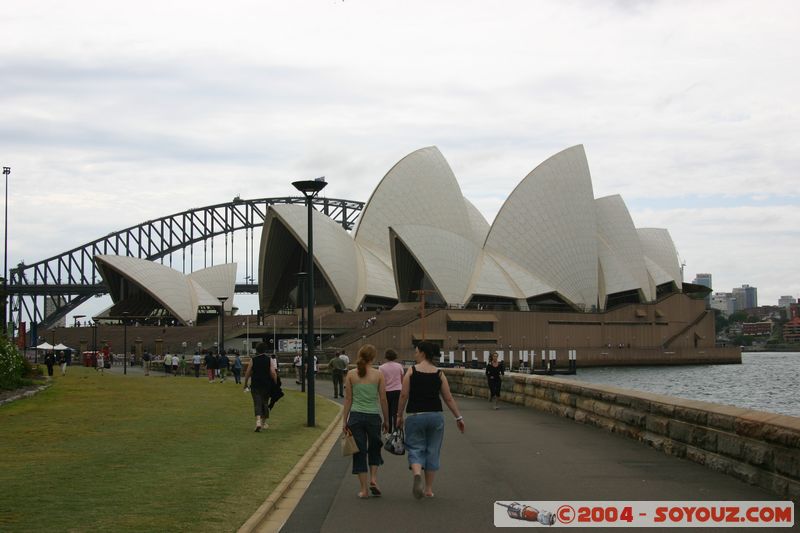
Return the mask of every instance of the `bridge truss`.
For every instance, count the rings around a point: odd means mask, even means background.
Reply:
[[[30,265],[21,264],[10,270],[7,291],[10,302],[10,320],[14,322],[15,330],[26,321],[33,336],[37,329],[46,329],[93,296],[102,296],[108,292],[94,262],[95,255],[121,255],[165,262],[172,268],[177,255],[184,273],[193,271],[196,262],[204,267],[213,266],[215,237],[224,237],[224,262],[234,262],[234,233],[245,230],[245,283],[236,285],[236,293],[258,293],[256,258],[254,254],[254,230],[262,228],[268,206],[278,204],[305,204],[305,197],[278,197],[246,200],[236,197],[230,202],[192,209],[139,224],[113,233],[68,251]],[[363,208],[363,202],[328,198],[314,198],[312,206],[350,231]],[[195,246],[202,243],[202,257],[199,251],[195,253]]]

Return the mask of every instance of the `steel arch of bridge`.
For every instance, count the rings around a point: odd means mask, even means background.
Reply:
[[[280,197],[245,200],[237,197],[231,202],[192,209],[139,224],[113,233],[68,251],[30,265],[21,264],[10,270],[7,292],[11,302],[9,319],[15,322],[16,327],[25,320],[31,325],[31,333],[40,328],[47,329],[58,320],[93,296],[107,294],[107,290],[93,260],[94,255],[122,255],[150,260],[157,260],[169,256],[171,266],[172,254],[183,249],[185,270],[185,249],[198,243],[211,241],[212,265],[214,254],[214,237],[225,235],[225,262],[229,261],[227,235],[231,234],[231,254],[233,250],[233,232],[247,230],[245,239],[251,238],[251,247],[246,252],[252,256],[252,230],[263,226],[268,206],[276,204],[305,204],[305,197]],[[363,202],[329,198],[314,198],[313,207],[338,222],[346,229],[351,229],[364,206]],[[246,258],[246,284],[237,284],[236,293],[257,292],[255,261]],[[207,261],[207,251],[204,247],[204,260]],[[45,300],[40,307],[39,299]]]

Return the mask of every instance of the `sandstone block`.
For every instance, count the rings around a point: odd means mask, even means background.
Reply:
[[[668,428],[668,435],[671,439],[686,443],[691,443],[691,435],[693,427],[687,423],[672,419],[669,421]]]
[[[743,458],[743,443],[741,438],[733,434],[723,433],[717,433],[716,446],[717,453],[738,459]]]
[[[788,478],[800,481],[800,450],[774,450],[774,466],[777,473],[787,476]]]
[[[743,444],[743,448],[744,460],[751,464],[770,470],[774,469],[773,448],[767,444],[755,441],[745,441]]]
[[[665,417],[652,414],[646,417],[645,424],[645,428],[649,431],[661,435],[668,435],[668,429],[669,419]]]

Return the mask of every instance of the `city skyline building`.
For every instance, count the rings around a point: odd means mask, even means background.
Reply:
[[[698,285],[704,286],[710,289],[713,289],[712,280],[712,273],[697,273],[692,283]],[[711,298],[712,296],[710,292],[709,294],[705,299],[707,308],[711,308]]]
[[[790,295],[784,295],[779,298],[778,302],[778,306],[789,310],[792,304],[797,303],[797,299]]]
[[[710,299],[710,309],[719,310],[725,317],[729,316],[736,311],[736,299],[734,298],[732,293],[718,292],[712,295]]]
[[[754,308],[758,306],[757,292],[757,288],[744,283],[741,287],[735,288],[732,289],[732,293],[736,300],[736,311],[741,311]]]

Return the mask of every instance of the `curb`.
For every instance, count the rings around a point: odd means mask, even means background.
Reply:
[[[338,427],[340,423],[342,411],[341,406],[335,402],[331,402],[340,407],[339,411],[329,425],[323,432],[314,442],[309,449],[284,478],[261,505],[247,521],[238,529],[238,533],[252,533],[258,531],[261,525],[266,521],[276,505],[293,486],[296,481],[313,457],[320,453],[320,447]],[[325,451],[326,456],[329,450]]]
[[[4,400],[0,401],[0,406],[22,399],[31,397],[49,388],[53,383],[47,383],[47,384],[39,386],[37,388],[23,392],[19,394],[10,397]]]

